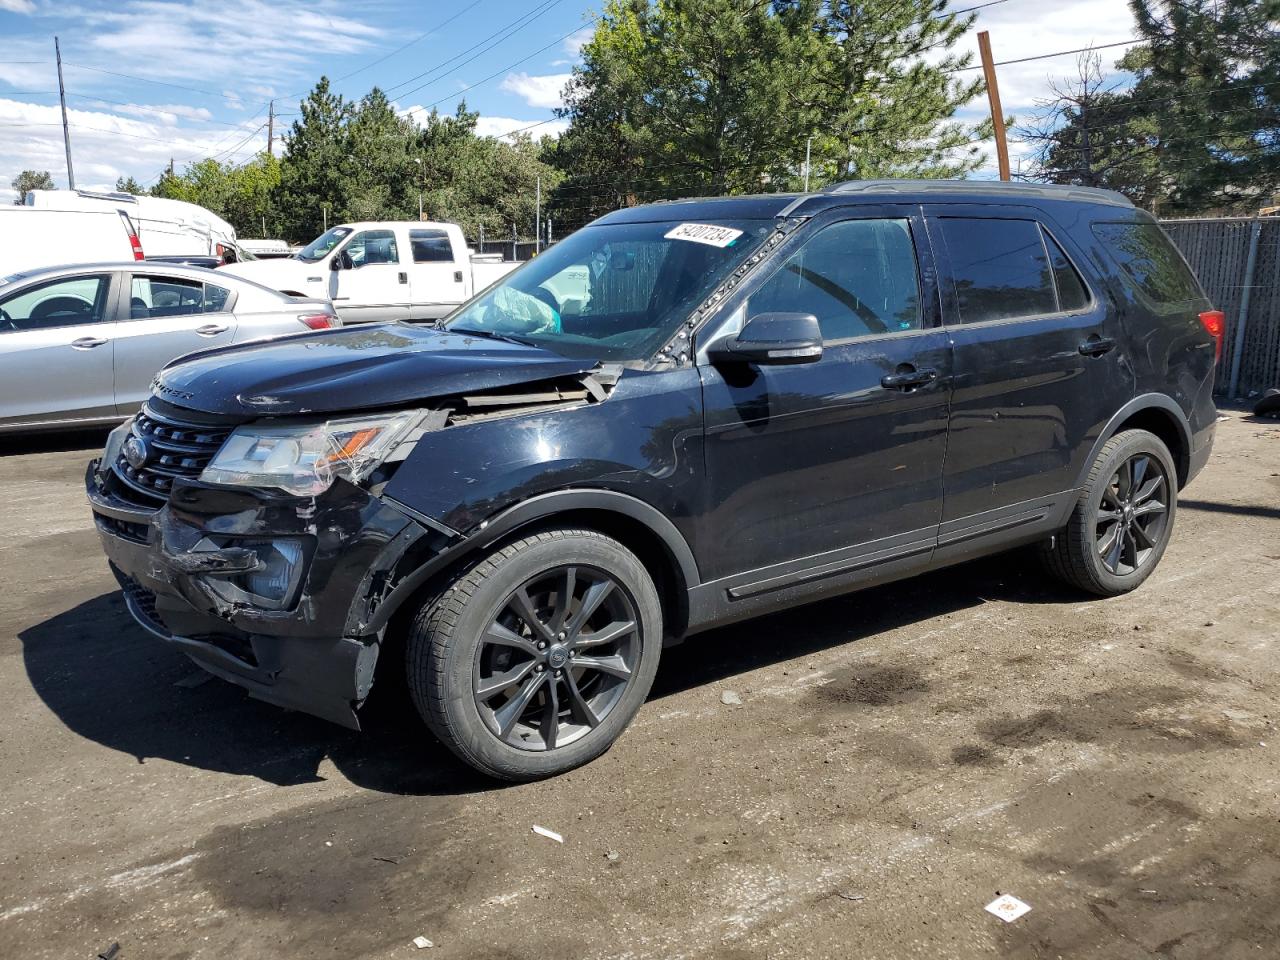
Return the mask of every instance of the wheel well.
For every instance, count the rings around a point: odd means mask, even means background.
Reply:
[[[565,527],[583,527],[599,531],[616,540],[635,554],[653,579],[662,605],[665,637],[679,639],[686,631],[688,620],[688,588],[676,559],[660,536],[639,520],[605,509],[581,509],[552,514],[514,531],[513,535],[524,535],[530,528]]]
[[[1177,473],[1179,489],[1185,484],[1190,467],[1190,452],[1184,435],[1171,413],[1156,407],[1149,407],[1132,414],[1115,429],[1114,435],[1129,429],[1142,429],[1155,435],[1165,444],[1173,457]]]
[[[408,628],[421,605],[444,591],[464,570],[509,540],[521,538],[536,530],[572,527],[593,529],[615,539],[635,554],[653,579],[662,604],[664,636],[670,639],[683,637],[688,625],[688,587],[677,560],[660,536],[639,520],[605,509],[582,509],[566,511],[538,517],[510,531],[501,540],[470,549],[418,587],[393,613],[386,629],[384,645],[396,649],[394,656],[379,659],[401,659],[400,648]]]

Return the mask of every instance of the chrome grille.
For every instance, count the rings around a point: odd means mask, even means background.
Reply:
[[[157,409],[159,404],[153,400],[145,404],[134,420],[131,430],[132,437],[140,441],[147,454],[146,460],[138,467],[130,463],[123,448],[113,465],[113,472],[125,488],[122,492],[135,501],[151,507],[166,502],[174,479],[198,477],[234,429],[233,424],[193,422],[202,415],[192,412],[187,420],[184,411],[166,404],[164,412]]]

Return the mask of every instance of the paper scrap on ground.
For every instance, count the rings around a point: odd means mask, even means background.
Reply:
[[[412,942],[414,946],[420,949],[429,948],[433,946],[433,942],[424,936],[416,936]]]
[[[1005,894],[999,897],[987,905],[984,909],[1006,922],[1012,922],[1032,909],[1029,905],[1010,895]]]
[[[541,826],[535,825],[532,828],[533,832],[540,835],[548,838],[560,843],[564,842],[562,835]]]
[[[720,248],[729,247],[744,231],[728,227],[704,223],[682,223],[667,232],[663,238],[691,241]]]

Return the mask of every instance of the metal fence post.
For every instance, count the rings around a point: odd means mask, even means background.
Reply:
[[[1244,274],[1240,303],[1234,338],[1228,390],[1228,397],[1233,399],[1237,398],[1245,341],[1245,336],[1262,225],[1260,218],[1255,217],[1252,222],[1248,253]]]

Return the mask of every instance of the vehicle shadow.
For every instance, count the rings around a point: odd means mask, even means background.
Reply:
[[[410,703],[397,671],[381,679],[362,713],[363,733],[348,731],[321,720],[253,700],[237,687],[205,675],[180,653],[158,642],[132,623],[117,593],[103,594],[20,632],[26,670],[35,691],[69,730],[145,763],[154,758],[287,786],[323,780],[329,763],[354,784],[380,793],[445,796],[500,787],[462,764],[428,733]],[[1076,602],[1082,598],[1028,568],[1024,557],[1016,555],[982,561],[802,608],[707,632],[665,652],[651,698],[658,699],[768,665],[867,638],[997,598],[1024,603]]]
[[[71,431],[61,431],[30,434],[0,435],[0,458],[32,454],[83,451],[100,451],[104,445],[111,428],[107,427],[95,428]]]

